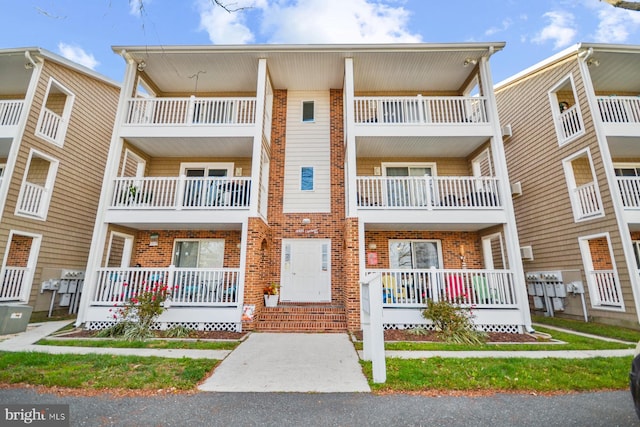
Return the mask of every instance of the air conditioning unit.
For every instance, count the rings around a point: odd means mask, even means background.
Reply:
[[[532,246],[521,246],[520,249],[521,257],[523,261],[533,261],[534,257],[533,258],[533,253]]]
[[[517,197],[522,195],[522,188],[521,183],[522,182],[519,181],[511,183],[511,193],[512,197]]]
[[[507,138],[512,136],[512,128],[511,124],[507,124],[507,125],[502,126],[502,136]]]

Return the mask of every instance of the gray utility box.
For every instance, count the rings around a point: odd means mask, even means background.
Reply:
[[[13,304],[0,304],[0,335],[22,332],[26,331],[33,308],[27,305]]]

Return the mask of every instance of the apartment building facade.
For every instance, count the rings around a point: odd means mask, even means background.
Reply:
[[[511,126],[512,135],[504,143],[511,179],[521,195],[513,199],[531,305],[535,313],[638,327],[639,311],[640,208],[638,172],[640,164],[640,84],[636,76],[640,60],[640,46],[580,43],[496,85],[495,89],[501,121]]]
[[[17,48],[0,50],[0,196],[0,247],[3,253],[0,275],[0,303],[28,304],[36,311],[76,313],[78,307],[99,197],[120,90],[119,84],[93,71],[40,48]]]
[[[476,324],[488,331],[521,332],[531,326],[500,126],[492,86],[489,58],[504,47],[504,43],[467,43],[461,44],[196,46],[184,47],[116,46],[112,49],[126,60],[126,69],[87,269],[86,283],[77,323],[96,330],[113,323],[111,309],[151,283],[166,283],[172,290],[168,309],[160,316],[158,328],[180,325],[205,330],[239,330],[246,329],[300,331],[359,330],[361,315],[361,282],[368,274],[381,274],[385,327],[402,328],[426,323],[420,313],[429,299],[443,299],[473,307]],[[264,307],[263,288],[274,283],[280,287],[278,307]]]

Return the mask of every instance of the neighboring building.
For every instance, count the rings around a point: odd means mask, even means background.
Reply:
[[[37,48],[0,49],[0,202],[0,249],[3,253],[0,275],[0,303],[27,303],[36,311],[58,311],[74,313],[78,309],[83,274],[86,265],[120,89],[118,84],[93,71],[45,50]]]
[[[390,328],[424,324],[421,312],[429,298],[446,298],[474,307],[475,320],[484,330],[515,332],[530,328],[529,310],[502,141],[489,66],[489,56],[505,47],[503,43],[455,44],[194,46],[188,47],[114,46],[127,65],[88,265],[86,286],[77,323],[96,330],[113,322],[111,308],[152,283],[168,284],[173,290],[169,309],[162,314],[159,327],[181,325],[208,330],[359,330],[361,308],[360,281],[370,272],[382,273],[385,325]],[[263,288],[272,283],[281,285],[278,307],[264,307]]]
[[[537,313],[635,327],[639,325],[640,185],[640,46],[609,45],[580,43],[498,84],[495,89],[501,123],[510,126],[512,134],[504,143],[510,173],[515,193],[520,194],[514,201],[525,270],[532,306]]]

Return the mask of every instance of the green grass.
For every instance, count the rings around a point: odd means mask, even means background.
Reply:
[[[232,350],[239,345],[240,341],[211,341],[189,340],[171,339],[139,341],[130,341],[118,339],[71,339],[67,340],[43,339],[35,343],[39,345],[82,347],[99,347],[122,348],[140,348],[163,349],[185,349],[208,350]]]
[[[96,389],[132,389],[155,390],[174,387],[180,390],[190,390],[211,371],[218,361],[209,359],[171,359],[151,357],[97,355],[52,354],[32,352],[0,352],[0,383],[7,384],[26,383],[36,385]]]
[[[596,323],[579,321],[554,317],[536,316],[532,316],[532,322],[537,323],[564,328],[580,332],[606,337],[613,338],[633,343],[640,341],[640,331],[616,326],[607,325]]]
[[[576,359],[530,359],[518,358],[496,359],[490,358],[468,359],[446,359],[440,358],[418,359],[407,359],[387,358],[386,363],[387,382],[383,384],[374,384],[370,381],[373,390],[388,392],[400,392],[438,390],[524,392],[563,392],[620,389],[628,389],[628,378],[632,356],[627,357]],[[361,362],[368,378],[372,379],[371,362]]]
[[[562,350],[591,350],[624,349],[634,348],[634,345],[609,342],[562,332],[541,327],[536,327],[537,331],[549,334],[556,340],[562,341],[567,344],[546,344],[542,343],[530,344],[490,344],[474,345],[452,344],[437,342],[385,342],[385,349],[399,351],[533,351]],[[363,346],[361,342],[355,343],[357,349],[361,350]]]

